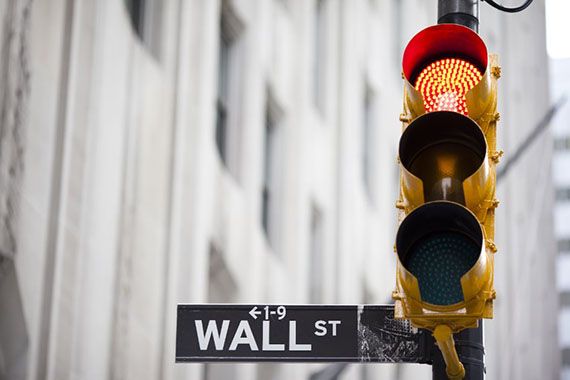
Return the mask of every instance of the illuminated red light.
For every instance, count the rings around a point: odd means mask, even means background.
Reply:
[[[433,62],[422,70],[417,78],[415,87],[422,95],[426,112],[443,111],[454,111],[468,116],[465,94],[475,86],[482,79],[482,73],[472,64],[464,60],[455,58],[446,58]]]

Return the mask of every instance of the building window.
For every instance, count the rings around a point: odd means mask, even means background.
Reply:
[[[560,294],[560,308],[563,309],[569,309],[570,307],[570,291],[562,291]]]
[[[262,226],[269,243],[275,250],[276,226],[277,217],[276,204],[276,200],[278,185],[277,183],[279,170],[278,166],[279,162],[278,160],[279,150],[278,137],[279,129],[277,124],[281,113],[272,96],[268,91],[264,119],[263,165],[262,182]]]
[[[1,312],[0,325],[0,379],[23,379],[29,363],[30,353],[30,337],[26,326],[21,291],[19,285],[14,261],[0,254],[0,308]]]
[[[238,70],[239,56],[238,48],[239,42],[239,36],[243,28],[243,24],[235,15],[227,3],[223,1],[221,10],[218,52],[218,62],[217,87],[215,138],[216,146],[222,162],[233,174],[237,173],[237,145],[239,141],[239,137],[238,128],[239,124],[235,119],[235,111],[234,99],[239,98],[238,87],[239,74]]]
[[[310,229],[309,256],[310,260],[309,265],[309,303],[321,303],[323,300],[323,283],[324,279],[323,260],[323,219],[322,212],[314,204],[311,208],[310,223]]]
[[[562,361],[561,365],[564,367],[569,367],[570,365],[570,348],[566,347],[563,347],[561,351]]]
[[[570,252],[570,239],[561,239],[557,241],[558,248],[558,252],[561,253],[565,253]]]
[[[208,301],[212,303],[227,303],[232,302],[236,295],[237,284],[228,267],[221,248],[216,243],[211,243],[209,247],[209,268],[208,272],[209,276],[208,297]]]
[[[327,27],[326,22],[327,0],[316,0],[316,6],[314,20],[314,41],[313,84],[313,99],[315,107],[322,113],[324,113],[325,76],[326,48],[326,41]]]
[[[570,200],[570,188],[558,188],[560,189],[556,189],[556,201],[566,201]]]
[[[365,190],[370,201],[374,202],[373,195],[373,163],[374,161],[372,156],[374,147],[374,129],[373,100],[373,93],[369,86],[366,86],[363,97],[362,120],[362,138],[361,147],[362,155],[361,159],[362,167],[362,177]]]
[[[554,150],[559,151],[563,151],[570,150],[570,137],[559,137],[554,140]]]
[[[143,34],[144,16],[145,4],[145,0],[125,0],[125,4],[127,8],[130,18],[132,26],[138,36],[142,38]]]
[[[149,50],[154,57],[159,58],[159,52],[160,30],[162,14],[161,0],[123,0],[128,13],[133,30],[142,42]]]
[[[227,127],[228,105],[228,100],[229,96],[228,92],[229,66],[229,57],[230,55],[231,43],[227,36],[222,33],[220,34],[219,47],[218,82],[217,103],[216,132],[216,145],[222,161],[227,166],[226,143]]]

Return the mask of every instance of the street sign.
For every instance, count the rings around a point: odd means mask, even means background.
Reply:
[[[394,319],[394,307],[390,305],[251,305],[229,304],[187,304],[178,306],[176,353],[176,362],[214,362],[223,361],[246,362],[278,361],[299,362],[372,362],[393,363],[398,362],[429,363],[432,341],[429,333],[412,327],[408,321]]]

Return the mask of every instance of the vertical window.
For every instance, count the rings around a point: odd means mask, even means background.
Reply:
[[[372,156],[374,144],[374,128],[373,105],[373,94],[369,86],[365,86],[362,109],[362,133],[361,152],[362,177],[365,190],[370,201],[373,201],[373,160]]]
[[[567,309],[570,308],[570,292],[568,291],[564,291],[564,290],[560,292],[559,297],[560,298],[559,303],[561,309],[563,308]]]
[[[278,129],[277,122],[279,113],[278,108],[268,92],[265,110],[263,152],[262,194],[262,214],[261,216],[263,229],[270,245],[275,249],[276,221],[277,214],[276,207],[276,193],[278,186],[277,182],[278,172],[278,153],[279,149],[278,142]]]
[[[570,239],[566,238],[567,239],[560,239],[557,241],[558,251],[560,253],[566,253],[570,252]]]
[[[215,134],[217,148],[223,163],[227,166],[226,140],[227,134],[227,125],[229,90],[229,60],[231,45],[229,37],[223,32],[225,28],[221,28],[219,43],[219,50],[218,77],[217,100],[216,136]]]
[[[310,231],[309,254],[310,259],[309,268],[309,303],[318,303],[322,302],[323,296],[323,243],[323,217],[321,212],[314,204],[311,208],[310,223]]]
[[[29,355],[29,335],[24,320],[24,313],[21,294],[14,262],[10,259],[0,255],[0,308],[2,317],[0,319],[0,379],[21,379],[25,378]]]
[[[222,251],[217,244],[211,243],[209,249],[209,268],[208,272],[209,276],[208,297],[209,302],[214,303],[225,303],[232,302],[236,294],[237,284],[228,267]]]
[[[143,43],[150,50],[151,54],[157,58],[159,57],[160,27],[161,25],[162,9],[160,0],[124,0],[133,29],[139,38]]]
[[[570,200],[570,188],[566,187],[564,188],[560,188],[556,189],[556,201],[557,201],[561,202]]]
[[[216,138],[216,145],[222,161],[227,167],[227,127],[228,119],[229,97],[230,62],[230,55],[232,46],[232,42],[226,28],[224,28],[225,21],[222,16],[220,31],[218,59],[218,76],[217,99]]]
[[[557,151],[562,151],[569,150],[570,148],[570,137],[559,137],[554,140],[554,149]]]
[[[235,112],[238,107],[239,97],[239,53],[238,49],[239,39],[243,25],[233,12],[227,2],[223,1],[222,6],[219,31],[218,54],[217,90],[216,109],[215,142],[222,162],[235,176],[237,172],[237,157],[239,138],[239,125]]]
[[[274,147],[275,128],[274,123],[270,114],[266,111],[264,134],[264,163],[263,178],[262,201],[262,226],[269,241],[270,239],[270,223],[271,213],[272,193],[271,183],[272,175],[271,168],[273,159]]]
[[[319,111],[323,114],[324,108],[324,78],[325,74],[324,69],[326,46],[326,0],[316,0],[316,7],[314,21],[314,41],[313,84],[313,98],[314,104]]]
[[[125,0],[125,4],[127,8],[130,18],[132,26],[138,36],[142,39],[143,33],[144,18],[145,4],[145,0]]]
[[[562,361],[562,366],[565,367],[569,367],[570,365],[570,348],[566,347],[565,347],[561,349]]]

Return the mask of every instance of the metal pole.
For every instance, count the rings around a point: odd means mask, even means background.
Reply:
[[[465,26],[477,32],[478,32],[479,20],[479,0],[438,0],[438,24],[449,23],[457,24]]]
[[[459,358],[465,368],[465,380],[484,380],[485,376],[484,351],[483,338],[483,325],[482,320],[479,320],[479,327],[471,329],[466,329],[454,335],[455,344]],[[434,339],[434,345],[432,353],[432,380],[447,380],[446,365],[440,351],[436,345]]]

